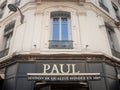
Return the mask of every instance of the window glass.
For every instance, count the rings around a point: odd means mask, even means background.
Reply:
[[[53,12],[51,13],[52,21],[52,40],[69,40],[70,35],[68,35],[68,34],[70,30],[69,31],[70,26],[69,28],[70,24],[69,26],[70,22],[70,13],[66,12],[62,12],[61,10],[60,12],[56,11],[58,12]]]
[[[103,3],[103,0],[100,0],[98,1]]]
[[[59,22],[60,22],[59,18],[53,18],[53,35],[52,33],[53,37],[52,39],[55,40],[59,40]]]
[[[7,2],[7,0],[5,0],[0,6],[0,18],[2,18],[4,13],[4,10],[6,6]]]
[[[120,19],[120,12],[118,6],[117,8],[117,4],[116,6],[112,1],[112,5],[116,15],[116,17],[119,21]]]
[[[73,49],[73,41],[71,40],[71,36],[70,33],[71,35],[70,26],[70,18],[71,20],[70,16],[70,12],[60,11],[54,11],[56,12],[51,12],[51,40],[49,40],[49,48],[52,49]]]
[[[108,36],[108,38],[110,46],[112,53],[113,56],[120,58],[120,52],[119,51],[120,47],[118,41],[118,39],[114,30],[114,28],[109,25],[110,24],[105,23]]]
[[[18,6],[20,5],[21,0],[15,0],[15,5]]]
[[[8,48],[9,48],[11,39],[12,38],[13,30],[13,29],[15,25],[15,21],[13,21],[11,22],[5,26],[4,34],[5,42],[5,49]]]
[[[61,28],[62,32],[61,30],[62,37],[62,40],[68,40],[68,19],[66,18],[62,18],[61,20],[61,24],[62,28],[61,26],[62,30]]]
[[[102,8],[109,13],[109,11],[106,0],[99,0],[99,4],[101,8]]]
[[[112,49],[115,49],[113,37],[114,32],[107,29],[108,31],[107,30],[108,34],[108,37],[110,45]]]
[[[12,33],[5,37],[6,39],[5,49],[9,48],[12,35]]]
[[[59,17],[57,18],[53,18],[53,31],[52,36],[53,34],[53,40],[68,40],[68,18],[66,17]]]

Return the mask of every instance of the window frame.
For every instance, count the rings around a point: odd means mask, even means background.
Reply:
[[[62,40],[62,18],[67,18],[67,28],[68,30],[67,29],[68,39],[67,40],[71,40],[73,38],[71,37],[72,35],[71,35],[71,16],[70,15],[69,16],[66,15],[66,16],[51,16],[51,19],[50,19],[51,21],[50,22],[51,23],[50,26],[51,26],[51,33],[50,33],[50,38],[51,40],[55,40],[53,39],[53,32],[54,30],[53,30],[53,20],[54,18],[59,18],[59,30],[58,30],[59,31],[59,39],[58,40]],[[66,12],[66,11],[60,11],[60,12],[63,12],[63,13],[69,13],[70,14],[70,12]],[[54,11],[53,14],[54,12],[59,12],[59,11]],[[52,12],[51,12],[52,13]]]
[[[120,52],[118,51],[120,47],[119,46],[118,39],[116,35],[115,31],[113,27],[106,23],[105,22],[106,30],[107,34],[110,47],[112,55],[118,58],[120,58]]]
[[[21,1],[22,0],[15,0],[15,5],[18,6],[20,5]]]
[[[51,20],[51,40],[55,40],[53,38],[53,30],[54,32],[53,27],[53,20],[54,18],[58,18],[59,20],[59,30],[58,28],[59,34],[59,39],[57,40],[65,40],[63,39],[62,38],[62,18],[66,18],[67,20],[67,25],[68,31],[67,29],[68,38],[67,36],[68,39],[66,40],[71,40],[71,32],[70,34],[71,30],[70,28],[71,24],[70,26],[71,22],[70,24],[71,21],[69,17],[63,17],[65,16],[60,17],[59,15],[59,17],[55,16],[57,17],[52,17]]]
[[[17,20],[14,20],[12,21],[5,26],[4,31],[4,45],[3,43],[4,47],[3,50],[0,51],[0,58],[1,58],[8,55],[11,42],[11,39],[13,35],[13,31],[15,27],[15,21]],[[8,29],[10,30],[7,30]]]
[[[112,1],[112,6],[113,8],[117,19],[120,20],[120,14],[119,16],[120,11],[117,5],[113,2]]]
[[[7,4],[7,0],[3,1],[0,5],[0,19],[3,17],[4,11]]]
[[[66,11],[54,11],[50,13],[50,17],[51,15],[50,20],[50,36],[49,45],[49,49],[73,49],[73,44],[72,37],[71,33],[72,35],[71,26],[71,13]],[[54,25],[54,19],[57,18],[58,20],[58,22],[56,24],[58,23],[58,32],[59,36],[54,38],[54,32],[53,34],[54,30],[54,27],[53,29]],[[64,32],[64,27],[67,28],[67,31]],[[67,35],[65,36],[63,35],[66,35],[62,33],[67,33]],[[64,19],[66,19],[65,23],[64,20]],[[67,25],[67,27],[65,26],[64,25]],[[63,19],[63,23],[62,21]],[[63,28],[62,26],[63,25]]]
[[[108,13],[109,13],[109,9],[106,5],[104,1],[105,0],[98,0],[99,4],[100,7]]]
[[[4,33],[5,44],[4,47],[5,45],[4,49],[9,48],[12,36],[13,36],[13,31],[15,27],[15,24],[16,20],[14,20],[12,21],[5,26]]]

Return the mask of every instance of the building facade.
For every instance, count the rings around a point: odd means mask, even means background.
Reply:
[[[120,90],[120,0],[0,0],[0,90],[54,90],[101,90]],[[7,7],[11,4],[15,7],[11,9]]]

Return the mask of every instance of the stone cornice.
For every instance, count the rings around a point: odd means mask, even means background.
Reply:
[[[120,1],[118,0],[112,0],[113,4],[114,2],[119,8],[120,6]]]
[[[35,62],[41,60],[78,60],[88,62],[88,63],[91,62],[97,63],[98,62],[103,62],[111,64],[114,66],[119,66],[120,68],[120,61],[117,61],[113,59],[107,57],[103,55],[99,55],[95,54],[97,55],[85,54],[46,54],[32,55],[28,54],[30,55],[25,55],[25,54],[23,55],[16,55],[2,62],[0,62],[0,68],[1,68],[5,67],[9,65],[20,61],[21,62]]]
[[[115,28],[120,28],[120,27],[115,24],[115,21],[117,24],[118,20],[117,19],[112,17],[113,16],[109,15],[111,14],[105,11],[101,8],[100,8],[91,2],[86,2],[84,6],[89,9],[93,10],[95,13],[96,11],[97,17],[100,16],[104,19],[104,21],[108,23]]]

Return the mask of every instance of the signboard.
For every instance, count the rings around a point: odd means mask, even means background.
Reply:
[[[28,80],[32,80],[47,81],[83,81],[96,80],[100,80],[101,79],[100,74],[101,73],[84,73],[70,74],[72,73],[66,74],[49,74],[35,73],[27,73],[28,77]]]
[[[85,65],[81,63],[59,63],[53,64],[55,63],[48,63],[50,64],[46,63],[39,63],[37,67],[37,73],[27,73],[28,79],[28,80],[32,80],[47,81],[81,81],[96,80],[100,80],[101,78],[100,73],[85,73]]]

